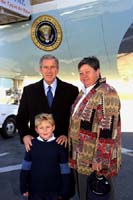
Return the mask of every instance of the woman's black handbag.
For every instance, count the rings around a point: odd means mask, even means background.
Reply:
[[[87,182],[87,200],[109,200],[111,191],[111,185],[109,180],[103,176],[99,176],[95,173],[97,172],[95,172],[91,173],[88,177]]]

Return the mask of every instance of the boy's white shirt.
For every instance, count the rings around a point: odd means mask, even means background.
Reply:
[[[53,133],[52,136],[45,142],[50,142],[56,139]],[[43,139],[39,136],[38,135],[37,139],[43,142],[44,142],[44,139]]]

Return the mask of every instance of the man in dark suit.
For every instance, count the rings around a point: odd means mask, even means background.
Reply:
[[[32,139],[38,135],[35,131],[34,121],[35,115],[39,114],[40,113],[52,113],[56,125],[54,133],[58,143],[67,145],[67,138],[69,122],[70,112],[70,108],[78,94],[78,88],[75,86],[71,84],[61,81],[58,77],[57,79],[57,75],[59,71],[59,62],[57,58],[51,55],[44,55],[40,60],[40,71],[42,75],[43,79],[38,82],[35,83],[24,87],[23,93],[20,101],[20,105],[18,111],[17,118],[16,123],[17,121],[17,128],[20,135],[21,140],[24,144],[27,151],[30,149]],[[51,90],[53,97],[52,105],[50,106],[47,98],[48,86],[51,86]]]

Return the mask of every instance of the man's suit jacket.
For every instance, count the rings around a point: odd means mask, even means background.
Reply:
[[[19,132],[21,140],[26,135],[38,136],[37,135],[35,131],[34,119],[36,114],[43,113],[52,113],[55,121],[55,130],[54,132],[56,137],[60,136],[61,135],[66,135],[67,137],[68,131],[70,112],[70,108],[78,94],[78,87],[74,86],[71,84],[64,82],[57,78],[57,86],[51,109],[50,106],[49,108],[47,97],[45,94],[43,83],[43,79],[38,82],[35,83],[24,87],[23,93],[21,98],[17,116],[16,120],[18,132]]]

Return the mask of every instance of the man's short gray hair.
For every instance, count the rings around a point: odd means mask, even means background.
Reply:
[[[51,60],[51,59],[55,60],[55,61],[57,65],[58,68],[59,66],[59,61],[55,56],[51,55],[43,55],[40,59],[39,64],[41,68],[42,66],[43,59],[44,60]]]

